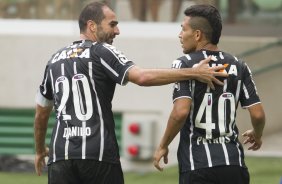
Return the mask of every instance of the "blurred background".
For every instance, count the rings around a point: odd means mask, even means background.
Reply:
[[[173,22],[179,20],[179,14],[188,4],[200,4],[207,3],[216,6],[222,13],[227,23],[235,23],[237,20],[247,22],[256,22],[256,23],[267,20],[272,20],[271,23],[278,23],[281,19],[281,13],[282,5],[280,0],[201,0],[103,0],[116,11],[119,16],[119,20],[124,21],[132,21],[136,20],[143,21],[152,21],[156,22],[160,21]],[[0,17],[6,19],[31,19],[72,20],[76,20],[82,7],[91,0],[1,0],[0,5]],[[255,17],[259,20],[250,20]]]
[[[278,183],[282,174],[282,124],[281,120],[282,68],[282,0],[155,0],[108,0],[107,2],[117,14],[121,33],[114,42],[115,46],[138,65],[147,68],[170,68],[172,61],[183,55],[178,36],[181,29],[181,22],[184,16],[183,12],[189,5],[205,3],[214,5],[220,10],[223,20],[223,29],[219,47],[223,51],[228,52],[247,62],[252,70],[258,91],[265,109],[267,120],[261,151],[253,152],[246,151],[247,159],[249,159],[251,176],[264,178],[252,181],[252,184],[269,183]],[[77,20],[80,11],[89,0],[0,0],[0,52],[1,56],[0,69],[0,160],[0,176],[4,177],[7,171],[33,171],[32,163],[34,151],[33,130],[34,108],[34,96],[41,81],[46,63],[54,52],[75,40],[79,39],[79,32]],[[172,91],[173,85],[147,88],[129,84],[125,87],[117,87],[113,103],[113,108],[116,124],[116,134],[119,142],[122,165],[126,173],[137,172],[138,176],[125,174],[126,179],[133,178],[129,183],[135,184],[139,180],[148,184],[138,175],[154,171],[151,160],[155,148],[158,144],[165,129],[167,120],[172,106]],[[165,179],[170,183],[177,183],[177,163],[176,156],[178,141],[178,136],[170,146],[169,165],[173,174],[169,174],[174,182],[170,182],[169,178]],[[239,106],[237,116],[237,124],[241,133],[252,126],[247,111],[242,110]],[[49,122],[49,126],[46,139],[46,145],[50,140],[51,132],[55,119],[54,113]],[[268,165],[276,169],[275,176],[262,174],[267,173]],[[260,166],[264,159],[273,159],[265,161],[265,165]],[[7,178],[16,178],[12,175],[7,174]],[[163,175],[156,175],[159,180]],[[273,182],[269,181],[269,177],[273,179]]]

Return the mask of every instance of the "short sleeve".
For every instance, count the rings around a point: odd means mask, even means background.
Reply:
[[[243,68],[242,70],[243,74],[242,79],[242,83],[240,97],[239,99],[241,104],[242,108],[246,108],[255,104],[260,103],[260,99],[258,95],[256,86],[252,76],[251,70],[250,69],[246,63],[243,63]]]
[[[53,100],[52,83],[51,84],[50,70],[48,70],[48,64],[45,69],[43,80],[39,87],[39,91],[43,97],[44,97],[49,100]]]
[[[173,102],[178,99],[181,98],[190,98],[191,100],[191,81],[189,80],[185,81],[176,82],[174,85],[173,90]],[[172,64],[172,68],[176,69],[187,68],[187,65],[181,60],[174,60]]]
[[[101,44],[97,49],[96,51],[98,56],[100,57],[100,61],[107,75],[113,80],[117,83],[121,85],[126,85],[128,81],[128,75],[127,73],[130,68],[134,66],[134,63],[125,56],[121,51],[117,50],[114,46],[107,44]]]

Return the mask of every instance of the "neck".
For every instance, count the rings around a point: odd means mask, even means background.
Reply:
[[[218,45],[215,45],[209,42],[202,42],[204,43],[199,43],[199,45],[198,45],[196,50],[203,50],[218,51],[219,50],[217,46]]]
[[[98,41],[97,40],[96,37],[92,34],[84,33],[80,33],[80,39],[83,40],[90,40],[94,42]]]

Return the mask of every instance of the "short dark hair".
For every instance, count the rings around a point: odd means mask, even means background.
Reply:
[[[198,29],[202,31],[205,35],[208,40],[213,44],[218,44],[221,35],[222,27],[222,20],[219,12],[214,6],[201,4],[203,5],[194,5],[186,9],[184,12],[185,15],[191,17],[190,27],[191,25],[192,29]]]
[[[91,20],[95,22],[95,23],[99,25],[105,17],[103,10],[103,7],[108,5],[104,4],[106,3],[98,2],[93,2],[88,4],[87,4],[81,12],[79,18],[79,24],[80,32],[84,32],[86,28],[87,22],[87,21]]]

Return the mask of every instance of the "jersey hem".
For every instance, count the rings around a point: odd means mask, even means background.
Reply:
[[[246,109],[250,107],[261,103],[262,102],[258,102],[254,103],[250,105],[246,106],[242,106],[243,109]]]
[[[227,165],[225,164],[217,164],[219,165],[214,165],[211,167],[201,167],[191,170],[193,169],[181,169],[183,170],[179,169],[179,173],[183,173],[193,171],[200,169],[211,168],[222,166],[238,166],[243,168],[247,168],[247,166],[246,165],[234,164]]]
[[[97,158],[95,157],[82,159],[81,157],[77,158],[71,158],[67,160],[95,160],[97,161],[104,162],[114,164],[119,164],[121,163],[120,160],[116,161],[111,160],[107,159],[99,160],[98,156]],[[52,165],[50,164],[55,163],[61,161],[67,161],[66,159],[62,158],[58,158],[58,159],[55,160],[57,161],[53,161],[53,159],[49,159],[48,163],[46,164],[48,165]]]

